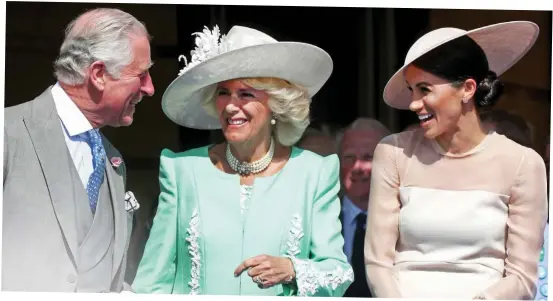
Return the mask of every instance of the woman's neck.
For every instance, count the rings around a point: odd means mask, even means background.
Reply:
[[[239,143],[230,143],[230,147],[231,151],[235,158],[242,162],[248,162],[250,163],[258,160],[262,158],[266,155],[269,150],[271,141],[271,136],[258,139],[254,139],[246,141]]]
[[[461,116],[454,130],[444,133],[436,138],[437,142],[446,153],[455,154],[462,154],[471,150],[482,142],[485,138],[487,134],[487,130],[483,126],[476,112],[472,112]]]

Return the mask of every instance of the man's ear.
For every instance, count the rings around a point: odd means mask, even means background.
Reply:
[[[104,63],[99,61],[95,61],[97,62],[92,63],[89,68],[89,79],[92,85],[99,91],[103,91],[105,86],[105,81],[107,74]]]

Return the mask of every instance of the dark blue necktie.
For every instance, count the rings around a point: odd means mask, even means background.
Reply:
[[[354,233],[353,247],[352,252],[351,263],[354,273],[354,281],[345,293],[344,297],[361,297],[368,298],[372,297],[368,287],[365,269],[364,256],[364,248],[367,214],[365,213],[359,213],[356,219],[356,229]]]

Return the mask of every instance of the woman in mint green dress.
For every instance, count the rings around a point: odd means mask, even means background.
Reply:
[[[196,49],[191,52],[192,58],[169,87],[163,96],[162,104],[165,114],[178,125],[200,129],[222,129],[226,142],[179,153],[163,150],[160,161],[160,193],[158,209],[133,286],[135,293],[159,293],[225,295],[311,296],[341,297],[353,281],[353,272],[342,249],[344,242],[339,219],[340,203],[337,194],[339,190],[339,162],[336,155],[324,157],[292,146],[301,136],[309,123],[309,108],[312,98],[329,78],[333,65],[329,55],[317,46],[294,42],[278,42],[268,35],[250,28],[234,26],[226,36],[220,36],[218,27],[197,34]]]

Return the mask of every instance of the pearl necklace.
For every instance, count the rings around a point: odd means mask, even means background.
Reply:
[[[254,162],[242,162],[237,159],[232,153],[230,149],[230,144],[227,143],[226,152],[226,157],[227,161],[232,169],[237,172],[241,175],[245,175],[254,174],[264,171],[269,165],[273,159],[274,151],[274,140],[272,137],[269,149],[265,156],[258,160]]]

